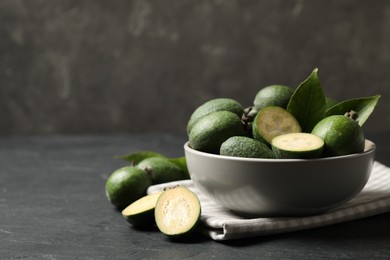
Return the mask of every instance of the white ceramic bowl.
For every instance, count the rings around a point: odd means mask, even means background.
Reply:
[[[314,214],[323,212],[345,203],[361,191],[367,182],[373,166],[375,151],[375,144],[367,139],[364,152],[360,153],[342,156],[316,159],[266,159],[244,158],[216,155],[197,151],[191,148],[188,142],[184,145],[185,154],[188,168],[191,178],[197,188],[220,205],[235,212],[247,215],[270,216],[292,216]]]

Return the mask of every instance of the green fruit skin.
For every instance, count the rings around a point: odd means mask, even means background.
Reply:
[[[275,158],[280,159],[311,159],[320,158],[322,155],[324,144],[323,140],[320,142],[317,141],[318,143],[317,147],[315,148],[310,149],[306,147],[301,147],[301,149],[297,150],[287,150],[280,147],[280,144],[278,147],[278,143],[277,139],[279,138],[274,138],[271,143],[272,150],[275,156]],[[304,133],[300,134],[306,138],[313,138],[318,139],[318,137],[312,134]],[[299,134],[293,136],[295,136],[296,137],[300,135]],[[282,137],[283,139],[283,136],[279,136]]]
[[[240,117],[233,113],[228,111],[217,111],[203,117],[194,125],[189,135],[189,142],[191,147],[196,150],[215,154],[219,153],[221,144],[230,137],[235,136],[245,136],[246,132],[242,123]]]
[[[261,89],[256,95],[254,101],[254,107],[258,110],[259,110],[264,107],[269,106],[278,106],[284,108],[286,108],[289,101],[294,91],[293,89],[287,86],[281,85],[271,85]]]
[[[301,152],[294,151],[290,151],[284,150],[274,146],[272,146],[272,150],[274,154],[275,158],[280,159],[313,159],[322,157],[323,147],[320,148],[315,150],[305,151],[299,151]]]
[[[129,205],[146,194],[146,190],[152,183],[151,179],[145,171],[140,168],[132,166],[125,166],[113,172],[107,180],[105,188],[106,190],[106,195],[109,201],[116,207],[121,210],[122,210]]]
[[[147,172],[150,176],[153,184],[157,184],[169,182],[173,181],[182,180],[186,178],[185,174],[179,166],[165,158],[159,157],[152,157],[145,159],[138,163],[137,166]]]
[[[320,137],[324,140],[324,156],[338,156],[362,152],[364,149],[365,143],[365,139],[364,134],[362,129],[357,122],[345,116],[341,115],[333,115],[323,119],[316,125],[312,131],[312,133]]]
[[[161,191],[156,193],[147,195],[143,197],[131,204],[126,208],[122,211],[122,215],[126,220],[129,223],[138,228],[150,228],[155,226],[155,218],[154,216],[155,206],[159,197],[164,191]],[[132,209],[141,207],[144,211],[137,211],[137,213],[131,214],[127,210],[129,206]],[[138,203],[135,206],[134,203]]]
[[[124,216],[124,217],[128,223],[132,224],[134,227],[141,228],[147,228],[151,227],[155,225],[154,208],[153,208],[139,214],[128,216]]]
[[[235,136],[228,139],[221,145],[220,150],[220,154],[223,155],[236,157],[257,158],[274,158],[273,152],[268,146],[261,142],[248,137],[240,136]]]
[[[188,122],[187,127],[187,133],[189,134],[194,124],[202,117],[214,112],[221,111],[229,111],[241,117],[244,111],[243,107],[240,103],[233,99],[227,98],[216,98],[218,99],[213,99],[206,102],[197,108],[192,114]]]

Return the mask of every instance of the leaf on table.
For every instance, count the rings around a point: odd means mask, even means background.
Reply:
[[[378,102],[380,95],[375,95],[375,96],[356,98],[348,100],[343,101],[329,108],[326,112],[326,116],[337,115],[343,115],[348,112],[353,111],[357,112],[358,116],[357,121],[360,126],[363,126],[366,121],[369,117],[373,111]]]
[[[300,124],[303,132],[310,132],[319,121],[325,117],[326,105],[326,99],[321,86],[317,73],[319,69],[315,68],[309,77],[298,86],[291,97],[287,107],[287,111],[294,115]]]

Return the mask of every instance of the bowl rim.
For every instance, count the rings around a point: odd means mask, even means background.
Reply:
[[[186,141],[184,145],[184,150],[188,152],[199,156],[218,159],[236,161],[259,162],[270,163],[281,162],[279,163],[292,162],[303,162],[326,161],[330,161],[351,158],[360,157],[375,152],[376,148],[376,144],[368,139],[365,139],[365,147],[363,152],[344,155],[338,156],[327,157],[311,159],[280,159],[258,158],[254,158],[238,157],[222,155],[209,153],[196,150],[190,147],[190,141]]]

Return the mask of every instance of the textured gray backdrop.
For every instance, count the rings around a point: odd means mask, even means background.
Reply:
[[[258,90],[264,86],[276,83],[286,84],[295,87],[317,66],[325,94],[339,100],[361,96],[382,95],[379,105],[365,126],[366,129],[388,131],[390,127],[389,105],[390,101],[390,1],[384,0],[359,1],[347,0],[314,1],[250,0],[122,0],[114,1],[92,0],[79,1],[59,0],[0,0],[0,134],[52,134],[152,132],[185,133],[185,125],[191,113],[198,105],[212,98],[223,97],[235,98],[245,106],[250,106]]]

